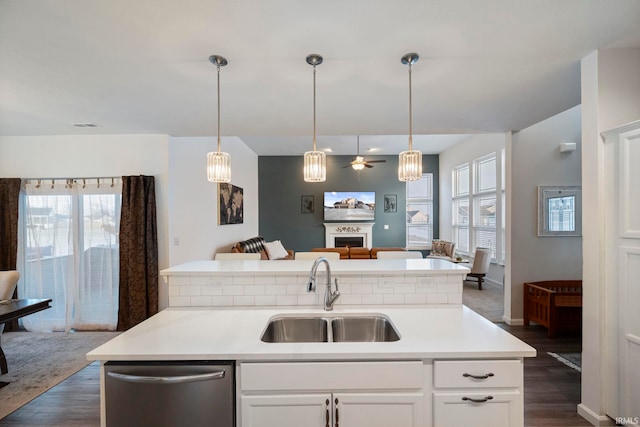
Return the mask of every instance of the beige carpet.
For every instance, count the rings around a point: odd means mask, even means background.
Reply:
[[[5,332],[1,337],[1,343],[7,359],[9,370],[8,374],[0,375],[0,381],[10,383],[0,389],[0,420],[4,417],[89,364],[85,357],[86,353],[116,336],[119,332],[81,332],[59,333]]]
[[[483,282],[483,290],[478,290],[478,286],[475,280],[464,281],[463,288],[463,304],[480,314],[492,322],[503,322],[504,307],[503,286],[492,282]]]

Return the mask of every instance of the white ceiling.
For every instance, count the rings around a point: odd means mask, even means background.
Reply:
[[[459,140],[461,134],[519,130],[580,103],[580,59],[599,47],[640,47],[640,0],[547,0],[525,1],[503,0],[232,0],[0,0],[0,135],[103,134],[160,133],[175,136],[212,136],[216,134],[216,69],[207,59],[212,53],[227,57],[229,65],[221,69],[221,135],[241,137],[258,155],[295,155],[311,149],[313,127],[312,68],[304,59],[310,53],[322,54],[325,62],[317,67],[317,128],[319,148],[332,147],[334,154],[355,154],[356,134],[361,134],[361,153],[374,146],[379,154],[394,154],[407,147],[408,121],[408,67],[399,61],[406,52],[418,52],[421,58],[413,67],[413,120],[414,148],[436,153]],[[98,128],[76,128],[73,123],[96,123]]]

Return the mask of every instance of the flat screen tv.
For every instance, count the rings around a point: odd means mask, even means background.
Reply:
[[[375,192],[324,192],[324,221],[371,221],[375,219]]]

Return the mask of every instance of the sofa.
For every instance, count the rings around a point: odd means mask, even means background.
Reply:
[[[336,252],[340,253],[340,259],[377,259],[378,252],[383,251],[404,251],[407,249],[398,247],[375,247],[370,249],[363,247],[342,247],[338,248],[314,248],[310,250],[313,252]]]

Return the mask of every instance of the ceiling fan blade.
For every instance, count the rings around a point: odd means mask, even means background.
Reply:
[[[387,161],[385,160],[370,160],[365,162],[369,163],[383,163]]]
[[[373,168],[373,166],[366,163],[363,165],[368,168]]]
[[[343,168],[347,168],[353,166],[350,164],[348,165],[341,167]]]

